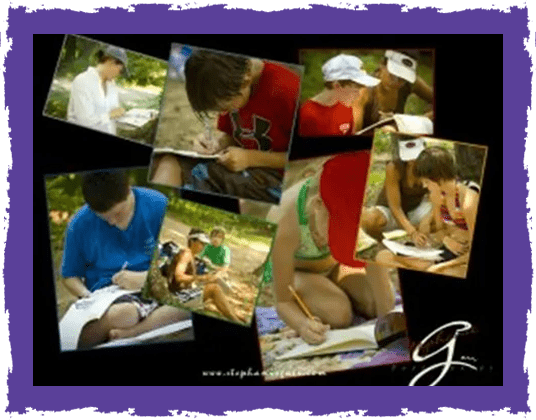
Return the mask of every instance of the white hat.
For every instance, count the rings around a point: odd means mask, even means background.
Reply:
[[[362,68],[363,63],[358,57],[350,55],[341,54],[336,56],[325,62],[322,68],[323,77],[326,82],[345,80],[349,80],[361,85],[372,87],[380,83],[380,80],[368,75]]]
[[[414,83],[417,77],[416,71],[417,65],[417,61],[414,59],[404,54],[392,50],[388,50],[385,52],[385,56],[387,59],[387,69],[390,73],[407,81],[411,83]]]
[[[402,161],[408,161],[417,159],[420,153],[425,149],[424,140],[423,138],[414,138],[416,139],[404,140],[405,141],[400,140],[398,141],[399,149],[399,156]]]
[[[194,239],[202,242],[207,244],[210,243],[210,239],[208,237],[205,233],[196,233],[194,234],[188,235],[187,239],[189,240]]]

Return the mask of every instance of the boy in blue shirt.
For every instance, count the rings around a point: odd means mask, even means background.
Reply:
[[[157,191],[143,188],[131,187],[127,173],[117,171],[95,172],[83,175],[82,184],[82,191],[86,204],[76,212],[67,229],[63,256],[62,271],[65,286],[71,293],[79,298],[89,297],[91,292],[113,284],[125,289],[139,292],[145,281],[167,205],[167,198]],[[167,306],[159,307],[155,301],[143,299],[140,293],[123,295],[115,301],[100,319],[86,324],[80,335],[79,348],[89,347],[112,339],[130,337],[186,318],[190,315],[175,308]]]

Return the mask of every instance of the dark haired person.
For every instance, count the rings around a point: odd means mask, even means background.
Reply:
[[[202,119],[212,112],[218,112],[217,132],[202,136],[194,143],[194,150],[207,154],[219,154],[217,160],[202,164],[190,159],[178,159],[172,154],[158,155],[153,161],[153,182],[177,186],[187,184],[195,189],[278,203],[280,196],[280,186],[291,137],[298,96],[300,79],[298,75],[282,65],[258,59],[204,51],[194,51],[185,64],[186,89],[188,98],[194,112]]]
[[[379,84],[380,80],[370,76],[362,69],[362,61],[357,57],[344,54],[340,54],[330,59],[323,64],[322,69],[324,84],[324,89],[316,95],[304,102],[300,109],[299,118],[299,134],[303,137],[337,136],[352,135],[363,127],[364,106],[368,99],[368,91],[365,87],[373,87]]]
[[[417,68],[419,55],[417,51],[409,50],[387,50],[383,58],[379,67],[373,75],[381,80],[380,84],[374,87],[369,89],[369,98],[364,113],[364,128],[382,119],[385,115],[396,114],[403,114],[408,97],[413,93],[431,105],[433,102],[434,95],[433,90],[422,78],[417,75]],[[424,115],[433,118],[433,111],[432,109]]]
[[[415,161],[425,146],[424,139],[407,137],[393,132],[391,136],[393,155],[393,159],[386,164],[386,174],[384,184],[375,205],[371,207],[364,208],[362,213],[361,228],[368,234],[377,239],[381,239],[382,233],[401,228],[405,230],[413,242],[420,246],[424,246],[427,241],[426,235],[419,229],[420,225],[431,212],[432,205],[427,198],[428,191],[422,185],[420,180],[414,174]]]
[[[377,261],[390,265],[420,269],[464,278],[467,268],[470,244],[473,236],[479,197],[480,188],[475,182],[463,182],[456,178],[457,169],[452,153],[441,147],[428,147],[420,153],[415,163],[414,174],[428,191],[432,206],[432,212],[428,218],[425,233],[430,236],[432,242],[439,245],[442,250],[441,261],[434,264],[424,261],[419,262],[413,259],[395,256],[389,251],[382,251],[376,256]]]
[[[82,73],[75,77],[71,86],[70,96],[67,113],[67,120],[83,126],[115,135],[116,131],[115,120],[123,115],[126,111],[120,106],[118,91],[114,81],[122,72],[126,74],[128,61],[125,49],[109,46],[104,50],[100,50],[97,54],[97,67],[89,67]]]
[[[185,306],[194,308],[203,305],[209,306],[213,303],[219,311],[227,318],[237,322],[242,322],[229,304],[227,298],[221,288],[217,283],[217,273],[199,274],[196,262],[195,257],[200,255],[210,240],[202,229],[193,228],[189,233],[187,239],[187,247],[180,250],[173,258],[168,271],[168,284],[171,292],[187,292],[192,291],[196,292],[200,290],[203,293],[196,293],[197,298],[184,302]]]
[[[64,284],[71,293],[79,298],[89,297],[93,291],[115,284],[122,288],[136,292],[140,290],[145,280],[167,204],[167,198],[157,191],[130,186],[127,173],[122,172],[96,172],[85,174],[82,181],[82,191],[86,204],[78,210],[68,225],[63,255],[62,270]],[[88,323],[82,331],[78,347],[89,347],[111,339],[134,336],[158,327],[184,319],[188,316],[175,308],[167,307],[159,307],[156,302],[143,299],[139,293],[135,293],[122,296],[113,303],[99,320]]]

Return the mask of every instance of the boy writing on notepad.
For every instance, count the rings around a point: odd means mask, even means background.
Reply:
[[[185,63],[186,92],[192,109],[202,119],[206,119],[211,112],[218,112],[217,133],[201,135],[194,143],[194,150],[205,154],[218,155],[217,159],[201,163],[195,159],[178,158],[172,154],[159,155],[154,158],[152,181],[173,186],[188,186],[194,189],[277,203],[280,199],[280,187],[292,131],[298,96],[300,79],[299,75],[282,65],[258,59],[199,50],[195,50]]]
[[[89,297],[93,291],[115,284],[121,288],[133,291],[116,299],[100,319],[88,323],[82,330],[78,347],[90,347],[111,339],[130,337],[190,317],[187,313],[168,306],[160,306],[154,301],[142,298],[139,292],[145,281],[164,214],[167,204],[167,198],[158,191],[143,188],[131,187],[127,173],[119,171],[84,173],[82,180],[82,191],[86,204],[78,210],[69,223],[67,230],[63,255],[62,270],[63,282],[67,289],[79,299]]]

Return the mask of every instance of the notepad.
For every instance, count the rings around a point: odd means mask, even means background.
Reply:
[[[160,154],[165,153],[174,154],[180,156],[199,159],[216,159],[220,157],[220,154],[204,154],[193,151],[185,150],[179,150],[167,147],[160,148],[154,148],[154,154]]]
[[[164,326],[147,332],[134,337],[127,338],[114,340],[97,346],[94,348],[102,348],[122,346],[136,344],[165,335],[171,334],[180,331],[190,328],[193,326],[192,320],[179,321],[179,322]]]
[[[303,342],[289,351],[277,358],[277,360],[284,360],[302,357],[309,357],[362,350],[378,349],[388,342],[399,337],[405,333],[406,327],[405,317],[402,311],[401,305],[396,309],[382,317],[368,321],[362,324],[345,329],[329,330],[326,334],[326,341],[318,345],[313,345]]]
[[[417,134],[424,135],[433,134],[433,122],[427,117],[417,115],[399,114],[395,114],[394,116],[379,121],[355,133],[355,135],[361,135],[376,128],[393,123],[395,123],[397,127],[397,131],[400,133],[409,134]]]
[[[152,109],[132,108],[124,114],[124,115],[117,119],[117,123],[131,125],[139,128],[142,127],[150,121],[158,116],[158,111]]]
[[[385,238],[382,242],[389,250],[398,255],[400,255],[422,259],[424,260],[435,261],[442,260],[441,255],[443,251],[433,248],[428,247],[424,248],[419,248],[419,247],[401,244],[397,242],[386,239]]]
[[[71,305],[69,309],[59,323],[60,337],[60,345],[62,351],[75,350],[77,347],[80,334],[82,329],[88,322],[101,318],[112,303],[119,297],[123,295],[135,292],[136,291],[122,289],[116,285],[112,285],[95,291],[87,298],[80,299]]]
[[[295,347],[288,352],[278,357],[277,360],[285,360],[300,357],[308,357],[359,350],[374,349],[378,348],[378,344],[375,339],[374,334],[375,323],[371,323],[366,325],[364,324],[346,329],[338,330],[331,330],[326,333],[327,338],[325,342],[319,345],[311,345],[304,342]]]

